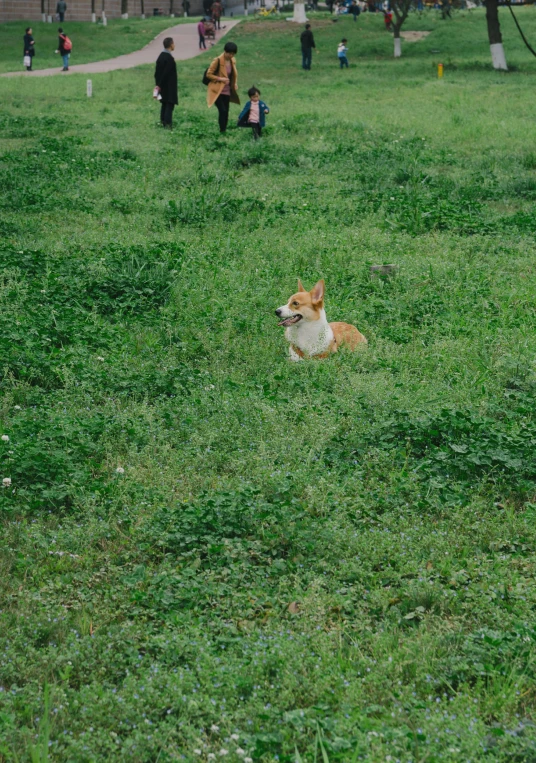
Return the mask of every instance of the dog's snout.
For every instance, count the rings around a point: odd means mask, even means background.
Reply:
[[[275,310],[275,314],[279,317],[280,317],[282,313],[282,309],[280,308],[279,308]]]

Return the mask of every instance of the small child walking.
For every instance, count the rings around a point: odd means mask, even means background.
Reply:
[[[206,49],[206,45],[205,40],[206,29],[205,24],[203,19],[201,19],[197,26],[197,29],[199,37],[199,49]]]
[[[347,45],[346,47],[347,39],[343,38],[341,42],[338,46],[337,54],[339,59],[340,65],[341,70],[345,65],[347,69],[349,66],[348,60],[346,55],[348,50]]]
[[[262,136],[262,128],[265,127],[265,115],[269,113],[269,108],[260,98],[261,92],[255,87],[248,89],[248,96],[250,100],[246,103],[238,119],[238,127],[251,127],[254,139],[256,140]]]

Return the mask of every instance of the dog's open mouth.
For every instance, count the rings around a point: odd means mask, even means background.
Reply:
[[[278,326],[282,326],[287,327],[292,325],[295,324],[301,320],[303,316],[300,314],[296,314],[278,323]]]

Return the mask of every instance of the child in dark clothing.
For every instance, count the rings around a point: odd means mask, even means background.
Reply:
[[[248,89],[248,95],[250,99],[245,105],[238,119],[238,127],[251,127],[254,139],[258,139],[262,134],[262,129],[265,125],[265,115],[269,113],[269,109],[265,103],[260,100],[260,91],[255,87]]]

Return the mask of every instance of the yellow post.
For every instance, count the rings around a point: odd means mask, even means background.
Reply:
[[[444,68],[442,63],[439,63],[438,66],[438,77],[440,80],[443,76]]]

